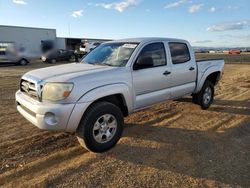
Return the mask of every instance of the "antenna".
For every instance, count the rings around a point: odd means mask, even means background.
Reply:
[[[70,23],[68,23],[68,30],[69,38],[71,36],[70,27]]]

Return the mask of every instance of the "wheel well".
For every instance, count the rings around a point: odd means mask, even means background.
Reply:
[[[124,98],[122,94],[113,94],[115,95],[106,96],[102,98],[98,99],[92,103],[96,103],[102,101],[110,102],[110,103],[114,104],[120,108],[124,116],[124,117],[128,116],[128,109]]]
[[[214,84],[215,86],[217,84],[220,77],[220,72],[218,71],[219,72],[215,72],[209,75],[206,80],[208,80]]]

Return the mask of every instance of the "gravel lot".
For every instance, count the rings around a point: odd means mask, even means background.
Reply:
[[[186,97],[179,100],[163,103],[136,113],[126,118],[123,136],[116,147],[103,154],[96,154],[86,151],[80,147],[75,137],[71,134],[42,131],[33,126],[17,113],[15,105],[14,94],[18,88],[20,76],[30,70],[50,65],[46,65],[36,61],[25,67],[17,66],[0,66],[0,73],[0,186],[5,187],[80,187],[164,187],[250,187],[250,64],[226,64],[225,73],[221,82],[216,88],[216,97],[214,103],[208,111],[201,110],[199,106],[192,103],[190,97]]]

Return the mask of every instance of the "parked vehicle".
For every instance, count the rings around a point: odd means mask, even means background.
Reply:
[[[250,48],[245,48],[240,51],[242,52],[250,52]]]
[[[207,50],[201,49],[197,49],[196,48],[195,53],[209,53],[209,51]]]
[[[86,46],[86,52],[88,53],[97,47],[102,43],[98,42],[94,42],[92,43],[88,43],[90,44]]]
[[[234,50],[229,50],[229,54],[241,54],[241,50],[233,49]]]
[[[81,57],[85,55],[101,44],[100,42],[89,42],[85,41],[81,44],[80,49],[80,53],[78,53],[82,56]]]
[[[47,53],[43,55],[42,56],[41,58],[43,62],[50,63],[54,63],[58,61],[76,61],[77,57],[77,56],[73,50],[66,50],[60,49],[58,50],[54,50],[50,51]]]
[[[25,49],[21,47],[19,48],[13,43],[0,43],[0,64],[8,64],[23,65],[23,66],[28,64],[31,58],[25,50]]]
[[[16,93],[16,98],[17,110],[28,120],[40,129],[70,132],[76,132],[77,137],[81,145],[92,152],[103,152],[113,147],[121,137],[123,128],[123,117],[132,113],[150,106],[167,100],[180,98],[186,95],[192,95],[194,103],[200,105],[202,109],[207,109],[212,104],[214,97],[214,87],[220,79],[224,68],[224,60],[212,60],[196,61],[195,56],[189,43],[185,40],[162,38],[137,38],[114,41],[101,44],[82,59],[81,63],[76,63],[45,68],[31,71],[27,73],[21,78],[20,89]]]

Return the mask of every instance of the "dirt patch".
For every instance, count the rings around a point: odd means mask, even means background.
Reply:
[[[250,187],[250,100],[249,79],[250,65],[226,65],[223,79],[216,88],[216,97],[214,103],[208,111],[201,110],[199,106],[192,103],[190,96],[185,98],[160,104],[146,110],[140,111],[126,118],[123,137],[115,148],[103,154],[96,154],[88,152],[81,148],[74,136],[70,134],[41,131],[26,121],[22,116],[17,113],[15,106],[14,94],[18,87],[21,75],[32,69],[48,66],[41,63],[34,63],[25,67],[13,66],[0,68],[0,161],[0,186],[5,187],[27,187],[34,186],[57,187],[154,187],[221,187]]]

